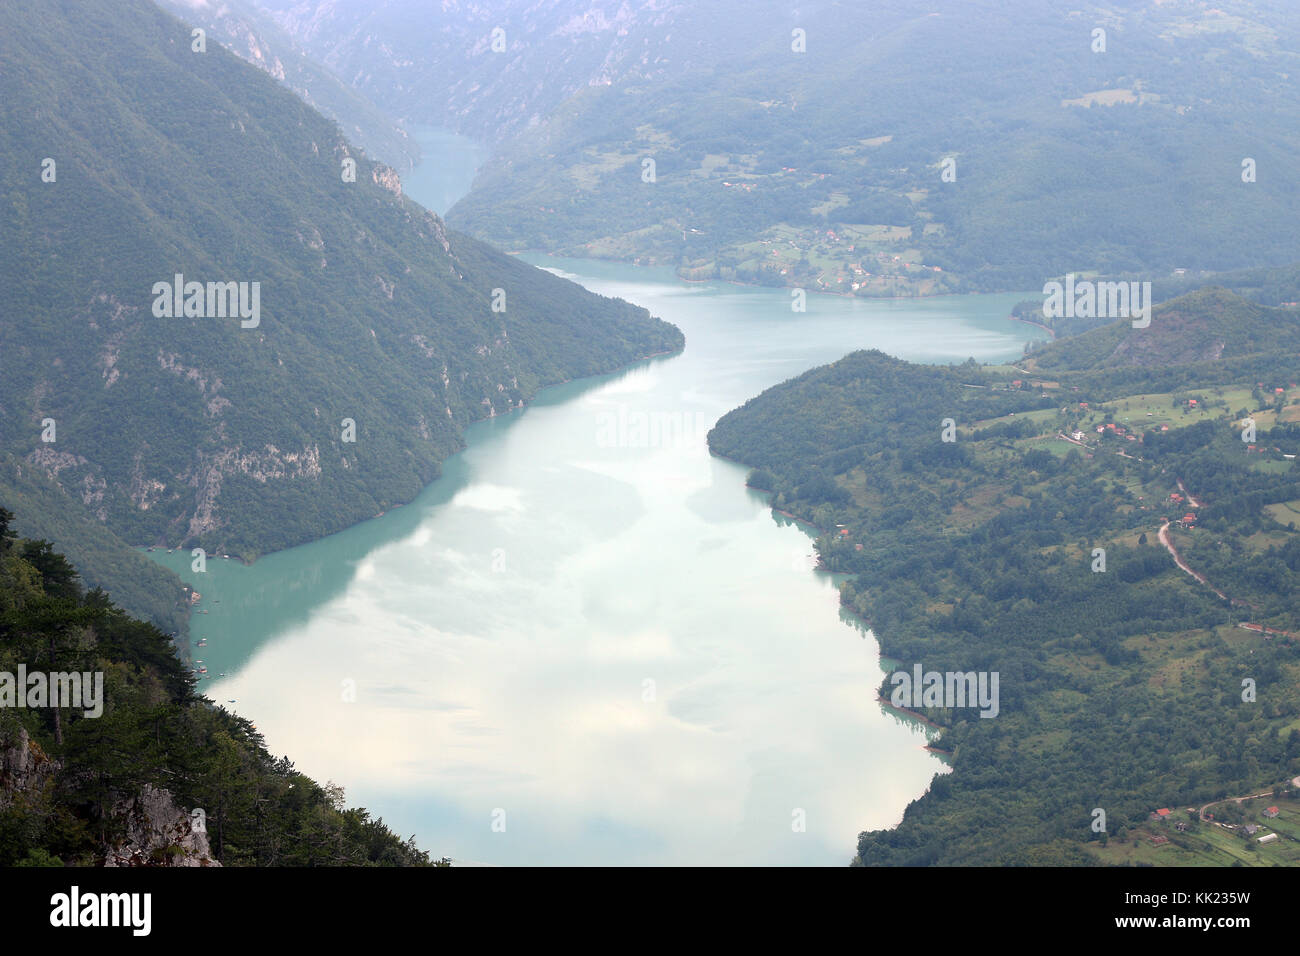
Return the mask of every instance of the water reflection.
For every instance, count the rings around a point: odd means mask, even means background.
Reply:
[[[315,776],[347,785],[349,795],[436,853],[490,863],[845,863],[859,830],[893,825],[944,764],[923,749],[927,732],[915,720],[883,709],[875,696],[884,675],[871,633],[839,608],[836,576],[810,571],[811,529],[771,511],[766,493],[744,487],[747,467],[709,456],[703,434],[716,418],[768,386],[863,346],[916,354],[954,342],[947,359],[1015,355],[1024,330],[1003,321],[1016,296],[972,297],[902,307],[840,299],[813,302],[805,316],[790,313],[787,293],[655,281],[629,267],[592,263],[584,285],[636,301],[684,328],[688,349],[609,377],[550,389],[522,414],[474,425],[465,448],[413,505],[324,540],[241,567],[216,560],[197,585],[211,614],[195,618],[195,636],[210,635],[209,672],[227,671],[208,691],[256,721],[272,747]],[[185,555],[164,556],[192,580]]]

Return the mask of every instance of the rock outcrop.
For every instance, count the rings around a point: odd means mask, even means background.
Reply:
[[[49,784],[58,767],[57,763],[47,756],[38,742],[30,738],[25,728],[19,728],[16,735],[8,739],[0,739],[0,811],[18,802],[29,802],[39,797]]]
[[[206,832],[201,822],[202,816],[195,817],[176,806],[170,791],[146,785],[139,795],[119,801],[114,808],[114,815],[124,818],[127,830],[125,841],[107,850],[104,862],[105,867],[142,866],[196,867],[222,865],[211,854]]]

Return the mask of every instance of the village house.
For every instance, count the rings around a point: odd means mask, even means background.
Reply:
[[[1279,808],[1275,806],[1267,808],[1263,812],[1263,816],[1267,818],[1276,818],[1279,814]]]

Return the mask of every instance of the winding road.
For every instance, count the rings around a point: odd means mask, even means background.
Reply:
[[[1206,811],[1211,807],[1225,803],[1231,802],[1239,804],[1247,800],[1273,796],[1273,792],[1271,789],[1260,793],[1231,798],[1226,798],[1208,803],[1200,808],[1199,817],[1202,822],[1207,822],[1206,817]],[[1291,780],[1292,787],[1300,788],[1300,775]]]
[[[1213,587],[1204,576],[1187,565],[1178,552],[1170,539],[1168,532],[1171,523],[1167,521],[1159,528],[1158,537],[1161,543],[1172,556],[1177,566],[1191,576],[1200,583],[1208,587],[1222,599],[1229,600],[1226,594]]]

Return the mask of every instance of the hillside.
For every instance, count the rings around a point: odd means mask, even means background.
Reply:
[[[0,840],[0,866],[188,866],[431,865],[428,855],[359,808],[346,809],[340,788],[320,784],[296,771],[288,758],[272,758],[254,726],[195,694],[193,680],[166,635],[147,623],[130,618],[98,592],[84,592],[69,562],[45,543],[16,538],[10,526],[13,515],[0,507],[0,674]],[[87,674],[76,706],[35,703],[31,683],[18,684],[26,702],[15,707],[13,674],[22,672]]]
[[[708,437],[713,452],[754,465],[750,483],[773,493],[773,506],[818,525],[821,566],[852,576],[840,589],[844,606],[869,624],[891,669],[1001,675],[997,717],[985,720],[953,699],[912,706],[942,727],[938,746],[951,753],[953,773],[937,777],[896,828],[861,834],[856,861],[862,865],[1130,864],[1300,864],[1292,839],[1266,848],[1195,814],[1149,820],[1152,811],[1272,791],[1285,808],[1289,835],[1298,811],[1291,781],[1300,771],[1300,559],[1300,471],[1300,399],[1294,354],[1232,356],[1226,343],[1216,361],[1093,370],[1091,362],[1130,361],[1105,328],[1050,347],[1051,355],[1085,357],[1086,369],[1061,368],[1041,379],[1007,367],[911,365],[876,352],[859,352],[775,387],[723,417]],[[1201,358],[1208,330],[1228,330],[1252,349],[1271,340],[1279,316],[1218,291],[1184,297],[1131,336],[1154,332],[1173,356]],[[1254,804],[1219,819],[1265,824]],[[1093,829],[1098,807],[1106,814],[1104,832]],[[1257,432],[1243,441],[1247,417]]]
[[[499,143],[561,111],[570,98],[590,88],[621,82],[652,83],[681,75],[696,61],[717,58],[736,46],[751,47],[761,42],[765,27],[754,18],[735,18],[732,5],[663,0],[644,6],[621,3],[536,3],[529,0],[499,0],[491,4],[446,4],[420,9],[398,0],[254,0],[295,43],[394,116],[436,126],[454,127],[480,141]]]
[[[209,3],[204,0],[162,0],[161,5],[184,21],[207,29],[209,41],[220,43],[240,57],[271,75],[324,115],[338,122],[346,137],[366,150],[371,157],[406,172],[420,161],[420,149],[408,133],[356,90],[345,84],[328,70],[305,55],[268,15],[247,0],[223,0],[219,3]]]
[[[1203,4],[1083,4],[1067,10],[1028,1],[936,5],[920,0],[878,2],[854,29],[845,29],[846,8],[832,2],[790,7],[766,2],[710,4],[688,14],[671,4],[626,23],[569,8],[573,18],[549,33],[514,3],[473,26],[466,83],[475,95],[450,119],[473,129],[527,114],[528,126],[510,128],[470,194],[448,213],[448,222],[503,247],[674,265],[685,279],[720,278],[872,296],[1038,288],[1045,278],[1079,270],[1162,278],[1178,270],[1222,270],[1281,265],[1300,258],[1297,202],[1284,175],[1300,135],[1300,97],[1288,77],[1298,37],[1288,6],[1247,1],[1226,12]],[[293,8],[342,74],[365,76],[365,88],[414,79],[389,61],[411,61],[374,41],[398,42],[379,15],[348,31],[330,19],[339,6],[310,0]],[[543,50],[553,53],[552,98],[520,114],[499,105],[515,77]],[[489,23],[502,22],[510,45],[499,55],[488,50]],[[409,44],[429,38],[443,27],[436,19],[410,26]],[[609,68],[596,75],[583,51],[602,42]],[[624,45],[639,38],[641,57],[628,62]],[[1105,51],[1094,50],[1093,29],[1105,30]],[[1246,159],[1253,161],[1253,181],[1242,181]],[[697,38],[698,49],[681,49],[684,36]]]
[[[1277,307],[1288,303],[1293,306],[1300,302],[1300,262],[1280,266],[1249,268],[1224,272],[1175,275],[1153,281],[1153,296],[1156,301],[1165,301],[1207,286],[1223,287],[1243,297],[1267,306]]]
[[[104,590],[114,602],[132,615],[151,622],[167,634],[183,638],[188,635],[190,604],[184,585],[176,574],[152,561],[88,513],[79,498],[73,498],[41,469],[6,453],[0,455],[0,502],[16,514],[10,528],[26,539],[58,541],[63,554],[73,564],[87,588]]]
[[[1182,365],[1268,353],[1300,354],[1300,310],[1275,309],[1255,304],[1221,288],[1213,287],[1186,294],[1154,308],[1148,328],[1134,328],[1131,320],[1121,320],[1045,346],[1031,355],[1023,365],[1031,372],[1074,370],[1079,371],[1126,367],[1152,368]]]
[[[446,229],[439,218],[402,197],[396,175],[355,151],[337,128],[270,78],[211,43],[204,54],[191,51],[189,27],[146,2],[64,1],[33,8],[0,4],[9,89],[0,110],[4,262],[0,270],[0,448],[61,487],[68,503],[133,545],[199,546],[248,558],[330,533],[415,496],[462,445],[462,429],[474,420],[519,409],[545,385],[610,371],[645,356],[682,348],[681,332],[626,303],[603,298]],[[226,317],[210,317],[212,286],[167,318],[174,295],[160,292],[179,275],[187,282],[243,284]],[[54,523],[27,515],[41,535]],[[355,183],[342,175],[355,160]]]

